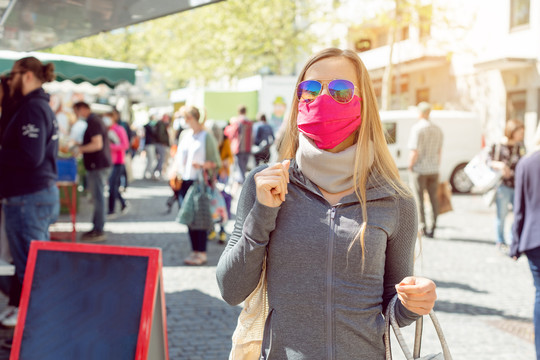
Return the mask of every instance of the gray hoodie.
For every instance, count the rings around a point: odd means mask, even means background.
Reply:
[[[396,291],[394,285],[413,273],[414,246],[417,230],[417,214],[414,199],[401,197],[389,186],[376,181],[373,175],[368,179],[367,198],[368,225],[365,238],[365,264],[362,272],[361,248],[358,241],[349,251],[349,245],[358,232],[362,223],[361,207],[355,193],[345,197],[334,207],[327,202],[315,184],[304,176],[293,160],[289,169],[290,181],[285,201],[277,208],[266,207],[256,200],[254,174],[265,167],[254,169],[245,182],[239,201],[235,228],[217,266],[217,279],[224,300],[233,306],[240,303],[255,289],[260,277],[262,263],[267,252],[267,276],[269,312],[264,333],[262,359],[365,359],[384,360],[384,320],[382,314]],[[418,317],[397,302],[396,315],[400,326],[408,325]]]

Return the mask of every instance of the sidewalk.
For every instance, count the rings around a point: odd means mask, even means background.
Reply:
[[[534,358],[534,346],[532,342],[532,313],[534,297],[534,288],[526,259],[522,258],[515,262],[495,249],[493,241],[495,235],[494,210],[486,208],[478,196],[453,196],[454,211],[441,216],[435,239],[423,239],[422,254],[416,261],[416,275],[432,278],[438,285],[437,313],[455,359],[525,360]],[[165,182],[135,180],[124,194],[132,206],[127,214],[107,222],[105,227],[108,237],[104,244],[163,248],[164,288],[166,296],[170,360],[196,359],[213,360],[227,360],[230,346],[230,339],[241,307],[232,307],[221,300],[215,279],[215,267],[224,246],[211,241],[208,245],[208,265],[201,267],[183,266],[183,259],[188,256],[191,250],[186,227],[175,222],[176,208],[169,214],[165,214],[167,198],[171,193]],[[424,339],[423,354],[440,351],[431,325],[427,318],[424,322]],[[77,224],[78,234],[90,230],[91,205],[82,199]],[[402,359],[397,344],[394,338],[394,359]],[[404,330],[405,339],[413,339],[412,326]],[[9,330],[0,330],[0,339],[9,336]],[[0,297],[0,311],[8,300]],[[8,358],[8,353],[0,351],[0,360]],[[229,232],[233,224],[231,220],[227,226]]]

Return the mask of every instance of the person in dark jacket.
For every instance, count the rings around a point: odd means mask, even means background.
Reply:
[[[6,327],[12,327],[16,325],[21,292],[22,288],[22,284],[15,273],[7,279],[0,277],[2,291],[9,297],[8,305],[4,311],[0,315],[0,323]],[[20,93],[14,96],[10,96],[9,77],[3,75],[0,79],[1,98],[0,135],[0,147],[2,144],[1,140],[3,132],[15,112],[17,111],[23,96]],[[0,226],[4,228],[1,230],[4,235],[0,240],[0,257],[7,262],[13,262],[7,237],[5,234],[5,225],[0,220]],[[1,203],[0,205],[0,217],[1,215]]]
[[[7,123],[2,135],[0,154],[0,189],[5,217],[5,227],[17,276],[22,283],[24,277],[31,240],[49,240],[49,226],[56,221],[59,213],[59,193],[56,185],[57,175],[56,157],[58,152],[58,127],[55,116],[49,105],[49,96],[42,88],[43,83],[54,80],[54,64],[43,65],[36,57],[26,57],[15,62],[9,76],[10,97],[21,98],[19,106]]]
[[[514,203],[514,222],[512,231],[513,239],[510,249],[510,256],[517,260],[521,254],[526,253],[533,278],[536,291],[533,321],[535,332],[536,359],[540,360],[540,235],[540,126],[536,135],[536,146],[535,151],[520,160],[517,164],[515,172]]]
[[[93,217],[93,229],[87,233],[83,234],[81,240],[89,242],[93,242],[104,241],[106,237],[104,232],[105,216],[105,211],[104,188],[108,180],[112,164],[107,127],[99,116],[92,113],[88,104],[84,102],[79,102],[73,105],[74,111],[78,118],[82,118],[86,119],[88,125],[83,137],[83,143],[78,148],[78,152],[82,153],[84,165],[87,172],[88,187],[92,195],[94,208]]]

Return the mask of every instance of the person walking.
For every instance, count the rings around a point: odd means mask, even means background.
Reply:
[[[535,337],[536,359],[540,360],[540,237],[537,235],[540,234],[540,127],[538,127],[535,139],[535,148],[533,152],[520,160],[515,169],[515,174],[514,221],[512,230],[513,238],[510,248],[509,255],[516,260],[523,254],[527,256],[536,292],[533,318]]]
[[[252,137],[252,130],[253,124],[246,116],[247,110],[245,106],[240,106],[238,110],[238,116],[231,119],[230,124],[225,128],[224,133],[229,139],[231,143],[231,148],[235,157],[234,166],[234,180],[235,190],[233,191],[233,195],[239,187],[243,184],[247,170],[247,164],[251,155]]]
[[[438,205],[436,193],[439,180],[439,171],[441,156],[441,152],[443,141],[443,134],[440,128],[431,122],[429,118],[431,110],[431,105],[426,102],[420,102],[417,107],[419,115],[419,119],[411,129],[408,145],[410,152],[408,168],[410,180],[419,209],[419,228],[424,235],[430,238],[434,237],[436,226],[438,211]],[[427,191],[432,208],[431,228],[428,230],[426,222],[424,199],[424,192]]]
[[[182,131],[178,143],[178,147],[170,177],[177,177],[183,179],[180,191],[180,198],[184,198],[190,186],[201,179],[205,171],[210,173],[209,179],[213,177],[213,172],[221,166],[221,162],[216,141],[211,132],[207,131],[204,126],[205,118],[201,122],[201,117],[198,108],[192,106],[188,106],[183,109],[186,125],[190,128]],[[192,247],[192,253],[183,261],[187,265],[196,265],[198,266],[206,264],[207,260],[206,247],[207,249],[207,230],[194,229],[188,226],[188,231]]]
[[[506,123],[503,140],[497,144],[493,144],[489,153],[489,163],[492,168],[502,173],[502,180],[497,188],[495,197],[496,211],[496,228],[497,234],[496,247],[501,250],[506,251],[508,246],[505,233],[505,224],[507,216],[509,212],[509,206],[514,204],[515,169],[520,159],[524,156],[526,151],[523,143],[524,135],[524,125],[522,121],[515,119],[511,119]]]
[[[168,129],[170,121],[170,117],[168,114],[164,114],[161,119],[157,121],[154,127],[155,141],[155,145],[154,143],[157,159],[157,163],[152,173],[159,179],[162,177],[162,174],[166,173],[168,157],[169,149],[170,145]]]
[[[49,105],[49,95],[45,93],[42,85],[55,79],[53,64],[42,64],[36,57],[25,57],[15,62],[9,75],[9,83],[10,98],[19,99],[17,108],[4,109],[10,113],[2,132],[0,152],[0,193],[5,229],[18,281],[22,284],[24,278],[31,240],[50,240],[49,226],[56,221],[59,214],[59,193],[56,182],[58,176],[56,161],[58,150],[58,126],[55,115]],[[8,318],[4,319],[4,325],[15,326],[18,313],[19,292],[10,302],[16,309]]]
[[[120,113],[117,108],[113,108],[112,115],[118,119],[117,124],[124,128],[125,132],[126,132],[129,146],[125,152],[124,163],[124,168],[123,172],[121,176],[121,180],[120,185],[124,192],[126,191],[130,183],[133,179],[132,160],[134,153],[131,147],[132,141],[135,135],[128,122],[122,119]]]
[[[145,140],[144,144],[144,148],[147,160],[144,175],[144,179],[155,179],[154,168],[155,170],[154,164],[156,161],[156,147],[155,145],[157,141],[155,133],[155,127],[156,123],[155,119],[153,115],[148,123],[144,125],[144,136]]]
[[[82,144],[75,148],[75,153],[82,153],[84,166],[87,173],[87,187],[90,191],[94,207],[92,221],[93,226],[92,230],[83,234],[80,240],[88,242],[98,242],[103,241],[107,238],[104,232],[106,206],[104,198],[104,189],[109,176],[112,163],[109,142],[108,131],[101,118],[97,115],[91,112],[90,107],[86,102],[78,102],[72,106],[77,117],[86,119],[87,125]]]
[[[270,148],[274,142],[275,139],[273,130],[271,126],[267,123],[266,117],[263,113],[258,116],[258,121],[254,127],[255,138],[253,150],[253,154],[255,158],[256,167],[257,166],[264,163],[268,163],[270,159]]]
[[[109,188],[108,211],[107,215],[111,218],[115,216],[115,207],[117,199],[120,203],[121,207],[121,213],[125,213],[128,208],[127,202],[124,199],[120,192],[121,178],[125,171],[125,160],[126,152],[129,147],[129,142],[127,134],[123,126],[119,125],[119,119],[118,114],[113,111],[106,114],[103,118],[104,125],[108,128],[108,132],[114,134],[114,141],[111,140],[111,136],[109,136],[109,144],[112,164],[112,171],[109,180]]]
[[[300,72],[280,154],[281,162],[256,168],[248,176],[240,194],[234,229],[217,265],[217,280],[223,299],[231,305],[237,305],[246,299],[259,283],[262,269],[266,265],[266,281],[269,311],[262,340],[261,359],[383,359],[385,355],[383,339],[384,327],[383,312],[397,292],[400,300],[395,303],[396,319],[401,326],[407,325],[433,308],[436,296],[435,285],[431,280],[412,276],[414,251],[417,229],[417,214],[414,198],[401,179],[386,144],[372,85],[366,68],[354,51],[329,48],[312,56]]]

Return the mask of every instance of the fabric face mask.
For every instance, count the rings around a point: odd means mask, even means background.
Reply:
[[[361,104],[359,96],[355,95],[351,101],[345,104],[336,102],[332,97],[326,94],[321,94],[313,101],[309,103],[299,102],[298,107],[297,126],[300,131],[315,142],[318,148],[323,149],[332,149],[342,142],[356,130],[361,125]]]

